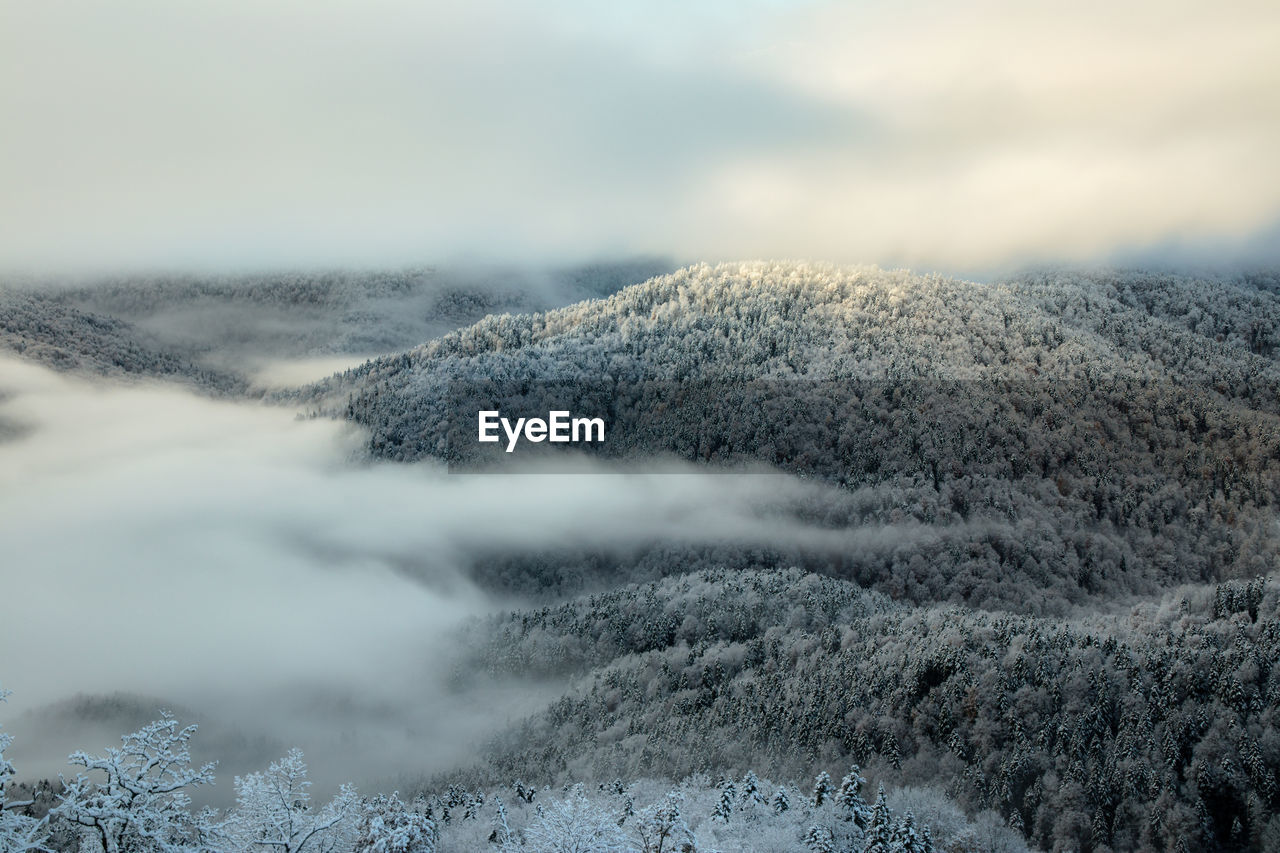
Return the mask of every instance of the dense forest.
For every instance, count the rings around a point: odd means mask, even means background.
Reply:
[[[518,613],[476,629],[477,656],[458,670],[576,676],[567,696],[492,746],[480,773],[634,774],[656,766],[672,776],[757,764],[776,776],[847,759],[902,784],[948,779],[948,792],[969,811],[991,808],[1045,849],[1265,849],[1276,844],[1277,701],[1276,592],[1276,499],[1280,491],[1279,286],[1268,274],[1204,278],[1154,274],[1039,272],[988,285],[870,270],[759,264],[692,267],[599,300],[541,315],[495,317],[395,358],[378,360],[317,387],[319,401],[371,430],[370,453],[400,459],[455,453],[445,436],[459,381],[531,410],[580,387],[578,402],[631,397],[609,409],[614,456],[662,453],[708,465],[762,462],[837,486],[835,496],[799,511],[833,529],[918,525],[934,534],[852,553],[657,547],[635,558],[555,552],[476,566],[477,575],[499,586],[587,593],[569,603]],[[593,594],[603,579],[648,582]]]
[[[370,454],[401,461],[436,456],[456,463],[475,447],[474,403],[545,413],[549,404],[602,415],[610,425],[604,455],[626,458],[658,454],[710,465],[762,463],[836,485],[844,493],[814,510],[830,526],[919,523],[934,532],[887,552],[822,555],[814,567],[910,599],[1056,614],[1088,599],[1158,592],[1172,583],[1255,577],[1275,566],[1274,503],[1280,488],[1280,367],[1271,341],[1280,325],[1280,285],[1264,274],[1207,280],[1168,275],[1040,273],[990,285],[875,270],[761,264],[691,267],[598,300],[543,314],[496,316],[395,357],[378,359],[314,387],[317,408],[368,428]],[[478,571],[496,583],[527,591],[573,585],[601,568],[580,555],[556,554]],[[692,554],[666,566],[725,562],[724,555]],[[812,559],[784,552],[767,558],[780,567]]]
[[[565,697],[493,745],[478,778],[494,772],[529,775],[540,769],[568,777],[585,771],[625,776],[658,768],[673,776],[750,764],[790,777],[810,767],[852,762],[895,784],[930,784],[946,778],[948,793],[970,812],[993,809],[1043,849],[1178,850],[1270,848],[1280,841],[1276,772],[1280,765],[1280,585],[1262,579],[1191,588],[1112,613],[1058,620],[946,607],[902,606],[844,581],[794,571],[700,572],[494,619],[473,629],[474,656],[459,663],[459,678],[481,671],[527,677],[570,674],[577,680]]]
[[[221,357],[238,349],[295,356],[326,352],[387,352],[317,384],[264,395],[266,404],[350,423],[363,439],[365,467],[466,474],[565,464],[564,471],[672,471],[779,477],[772,513],[788,537],[507,548],[478,546],[461,557],[464,576],[495,604],[441,646],[452,691],[495,683],[532,685],[553,697],[485,736],[466,761],[404,777],[396,794],[341,788],[329,803],[311,802],[300,752],[236,779],[236,806],[202,812],[186,796],[211,776],[183,751],[193,733],[166,716],[124,740],[183,774],[180,785],[139,798],[110,756],[72,755],[84,778],[18,785],[0,762],[0,835],[13,850],[353,850],[902,851],[1268,851],[1280,848],[1280,320],[1280,278],[1271,272],[1201,275],[1044,269],[986,284],[870,268],[754,263],[692,266],[626,287],[643,265],[565,273],[544,291],[442,280],[430,273],[132,283],[9,293],[0,300],[7,347],[67,369],[166,377],[244,397],[243,373]],[[608,441],[585,452],[493,455],[476,451],[474,414],[479,404],[526,415],[561,407],[607,420]],[[189,320],[214,316],[201,335],[188,335]],[[238,325],[248,305],[262,322]],[[302,320],[270,332],[285,314]]]

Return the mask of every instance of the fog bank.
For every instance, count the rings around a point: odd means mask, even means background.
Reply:
[[[738,542],[834,549],[874,545],[909,531],[819,531],[780,510],[813,494],[813,487],[776,475],[749,477],[683,473],[602,473],[585,462],[581,474],[455,476],[438,466],[370,464],[360,458],[361,436],[342,423],[296,419],[292,412],[251,404],[210,401],[167,386],[94,384],[6,358],[0,362],[0,420],[11,426],[0,446],[0,651],[0,682],[16,692],[4,710],[6,728],[18,738],[11,753],[23,776],[56,773],[72,748],[100,749],[120,734],[81,719],[106,713],[75,697],[127,694],[113,705],[125,717],[166,706],[193,713],[221,737],[243,736],[241,760],[280,746],[302,745],[317,770],[355,779],[430,772],[468,758],[470,743],[546,700],[551,685],[488,685],[458,696],[448,686],[451,631],[471,616],[519,602],[492,600],[468,579],[467,566],[486,557],[567,548],[632,549],[660,543]],[[57,702],[56,713],[27,714]]]

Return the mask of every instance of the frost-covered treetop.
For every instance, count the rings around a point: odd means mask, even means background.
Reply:
[[[678,380],[728,377],[875,378],[924,375],[952,379],[992,376],[1067,379],[1102,373],[1154,378],[1194,378],[1263,372],[1277,376],[1273,356],[1280,324],[1280,301],[1275,290],[1249,279],[1206,279],[1133,273],[1043,273],[987,284],[897,270],[801,263],[754,262],[691,266],[628,288],[614,295],[543,313],[493,316],[401,355],[379,359],[323,386],[326,391],[383,379],[405,371],[480,358],[488,378],[524,374],[567,380],[579,376]],[[523,364],[511,362],[514,352],[522,355]]]

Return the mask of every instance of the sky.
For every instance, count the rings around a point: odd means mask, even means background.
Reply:
[[[217,4],[155,0],[0,0],[0,272],[54,272],[394,265],[461,260],[546,262],[653,253],[685,261],[774,257],[966,270],[1045,262],[1143,258],[1274,259],[1280,218],[1280,7],[1272,0],[1155,0],[822,2],[426,0],[226,0]]]

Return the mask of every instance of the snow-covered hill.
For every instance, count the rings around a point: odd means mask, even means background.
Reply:
[[[312,387],[315,408],[368,428],[370,453],[383,459],[473,461],[476,414],[467,394],[530,407],[553,400],[607,420],[606,456],[673,456],[701,464],[761,463],[832,483],[851,496],[819,510],[831,526],[920,523],[938,534],[883,553],[799,554],[781,549],[774,559],[848,577],[899,597],[1046,612],[1093,597],[1157,592],[1171,583],[1254,576],[1275,564],[1275,506],[1280,494],[1280,287],[1265,275],[1208,278],[1132,273],[1044,272],[991,284],[868,269],[759,263],[688,267],[597,300],[542,314],[495,316],[396,356],[379,359]],[[582,555],[559,554],[490,573],[522,591],[599,573]],[[650,565],[639,575],[652,578],[671,569]]]

